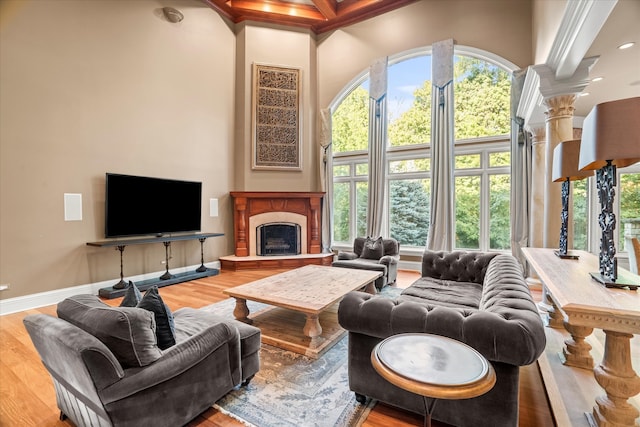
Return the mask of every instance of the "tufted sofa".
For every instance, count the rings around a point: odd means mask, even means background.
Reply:
[[[546,343],[543,325],[524,278],[521,266],[513,256],[478,252],[438,252],[424,251],[422,258],[422,276],[395,299],[355,291],[347,294],[339,305],[339,324],[349,332],[349,385],[361,403],[368,397],[420,414],[424,413],[421,397],[403,390],[389,383],[376,373],[370,362],[371,351],[383,338],[400,333],[417,332],[437,334],[461,341],[476,349],[490,361],[496,371],[497,379],[495,387],[483,396],[462,400],[440,400],[435,407],[433,418],[457,426],[518,426],[519,367],[533,363],[544,350]]]

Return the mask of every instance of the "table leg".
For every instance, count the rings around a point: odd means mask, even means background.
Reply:
[[[591,345],[586,342],[585,338],[593,332],[593,328],[581,326],[572,325],[565,321],[564,324],[565,329],[570,333],[572,338],[565,340],[565,346],[563,349],[563,354],[565,358],[564,364],[567,365],[579,368],[588,369],[593,369],[594,364],[592,356],[590,355]]]
[[[366,286],[365,284],[365,292],[375,295],[377,292],[375,285],[375,281],[371,281],[373,282],[369,282]]]
[[[561,311],[552,299],[548,299],[551,304],[548,310],[549,316],[549,327],[559,329],[563,328],[564,321],[564,317]]]
[[[319,322],[318,315],[316,314],[307,314],[306,321],[303,329],[303,333],[307,336],[313,338],[319,336],[322,332],[322,328]]]
[[[423,396],[423,400],[425,411],[424,427],[431,427],[433,410],[435,406],[437,399],[433,398],[430,398],[426,396]]]
[[[640,379],[633,369],[631,361],[630,341],[633,336],[632,334],[610,331],[605,330],[606,337],[603,361],[594,370],[595,377],[598,383],[605,391],[607,395],[596,397],[596,404],[593,408],[593,417],[599,427],[609,427],[636,426],[635,420],[640,414],[638,410],[626,400],[640,393]]]
[[[236,300],[236,304],[233,313],[235,318],[238,320],[251,325],[253,321],[247,317],[250,313],[247,304],[246,299],[239,298],[235,298]]]

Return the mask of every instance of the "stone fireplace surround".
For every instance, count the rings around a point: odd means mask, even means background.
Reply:
[[[220,258],[222,268],[234,270],[263,268],[294,267],[310,264],[323,265],[330,265],[333,259],[333,253],[322,253],[321,230],[322,200],[324,196],[324,192],[230,192],[233,199],[234,231],[234,255]],[[282,256],[256,256],[256,229],[259,225],[272,222],[287,222],[301,225],[302,246],[300,255]]]

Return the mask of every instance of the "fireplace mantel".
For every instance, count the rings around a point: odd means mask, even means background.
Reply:
[[[307,254],[318,254],[322,253],[321,234],[321,215],[323,192],[230,192],[234,202],[234,226],[235,256],[240,257],[250,256],[250,233],[252,232],[249,219],[253,216],[261,214],[278,212],[299,214],[306,217],[306,227],[307,233],[306,240],[307,244],[305,249]]]

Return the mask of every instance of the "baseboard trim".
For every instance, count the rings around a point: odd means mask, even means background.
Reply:
[[[0,300],[0,316],[37,308],[49,305],[57,304],[64,299],[74,295],[83,294],[93,294],[98,295],[99,289],[111,286],[119,280],[117,279],[110,279],[110,280],[48,291],[19,297],[4,299]],[[124,279],[136,282],[156,278],[164,273],[164,270],[156,272],[127,277]],[[171,273],[182,273],[193,270],[201,265],[197,264],[192,266],[171,268]],[[205,267],[220,269],[220,261],[216,261],[209,263],[205,263]]]

